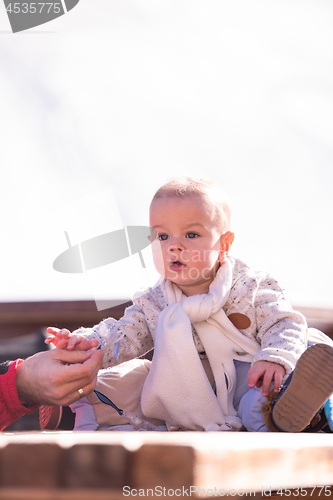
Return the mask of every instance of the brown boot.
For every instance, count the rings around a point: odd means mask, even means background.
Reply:
[[[286,381],[275,400],[272,403],[270,415],[273,424],[278,431],[287,432],[300,432],[306,430],[310,432],[315,432],[321,429],[325,423],[325,419],[320,417],[320,411],[326,401],[333,392],[333,347],[323,344],[315,344],[308,348],[301,356],[296,365],[295,369]]]
[[[264,423],[267,428],[269,432],[277,432],[279,431],[275,426],[272,420],[271,414],[272,410],[272,404],[278,395],[279,394],[273,391],[270,391],[267,397],[267,403],[263,404],[261,407]]]

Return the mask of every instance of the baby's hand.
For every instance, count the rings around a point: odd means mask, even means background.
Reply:
[[[69,330],[65,329],[60,329],[52,327],[48,327],[47,332],[51,334],[45,341],[46,345],[47,344],[53,343],[56,347],[60,349],[77,350],[86,351],[93,347],[98,347],[98,340],[95,339],[89,340],[82,335],[75,334],[73,335]]]
[[[274,378],[274,391],[279,392],[282,380],[285,374],[285,370],[283,366],[276,363],[265,361],[256,361],[250,369],[248,373],[248,386],[251,388],[256,387],[260,387],[262,382],[262,392],[263,396],[267,396],[270,389],[271,382]]]

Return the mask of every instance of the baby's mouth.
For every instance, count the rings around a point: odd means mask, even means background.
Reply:
[[[185,263],[184,265],[181,261],[176,260],[178,261],[174,261],[170,263],[170,268],[175,269],[175,270],[180,269],[185,267]]]

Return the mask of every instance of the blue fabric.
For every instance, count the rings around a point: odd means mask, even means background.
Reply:
[[[267,403],[267,398],[262,395],[262,390],[255,387],[256,388],[249,389],[247,382],[247,375],[252,363],[237,361],[235,359],[234,363],[236,368],[236,379],[237,383],[234,398],[234,406],[237,411],[238,409],[238,414],[241,419],[244,426],[249,432],[268,432],[268,430],[264,423],[263,417],[261,409],[262,404]]]
[[[261,407],[263,404],[267,403],[267,398],[262,395],[262,390],[255,387],[253,389],[249,389],[243,397],[240,402],[238,413],[241,419],[244,426],[248,431],[253,432],[268,432],[268,430],[264,423]]]
[[[333,433],[333,395],[331,395],[329,399],[326,402],[324,406],[324,409],[325,413],[328,423],[330,429]]]

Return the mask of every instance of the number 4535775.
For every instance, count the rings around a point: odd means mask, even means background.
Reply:
[[[10,3],[6,9],[10,13],[32,13],[30,14],[39,13],[53,13],[57,14],[61,12],[61,2],[55,2],[43,3],[39,2],[37,3],[33,2],[29,3],[23,3],[13,2],[15,3]]]
[[[316,499],[321,496],[324,497],[331,496],[332,493],[331,486],[316,486],[312,487],[308,486],[303,488],[295,488],[297,487],[292,488],[284,487],[279,489],[275,494],[288,497],[295,497],[299,496],[308,497],[308,496]]]

